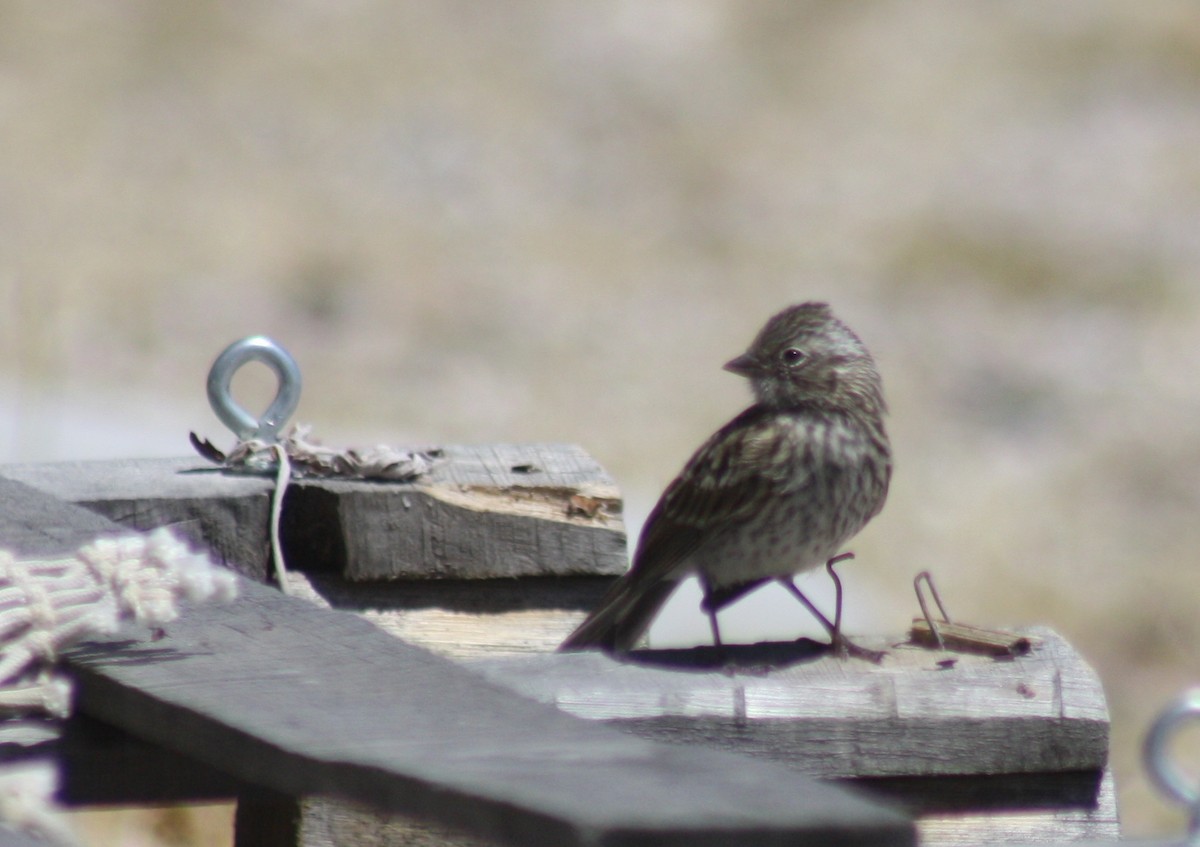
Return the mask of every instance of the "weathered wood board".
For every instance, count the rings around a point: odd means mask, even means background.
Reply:
[[[1008,774],[1103,770],[1107,760],[1109,719],[1101,685],[1094,671],[1059,635],[1041,627],[1028,632],[1041,643],[1029,655],[1008,661],[955,653],[952,667],[938,665],[948,654],[908,645],[862,640],[865,646],[890,650],[882,665],[824,655],[813,658],[798,644],[789,663],[785,645],[762,645],[770,665],[705,670],[671,664],[698,651],[643,651],[620,661],[598,652],[460,659],[465,665],[504,686],[576,716],[620,726],[639,735],[660,740],[699,743],[781,761],[802,772],[828,778]],[[730,656],[753,657],[755,646],[731,649]]]
[[[645,651],[634,655],[635,690],[620,692],[639,710],[631,720],[612,719],[612,726],[658,738],[779,757],[787,766],[819,774],[839,774],[847,761],[870,773],[880,761],[903,776],[844,776],[862,790],[898,805],[917,818],[922,843],[929,847],[1002,842],[1016,837],[1051,842],[1120,836],[1111,776],[1104,766],[1107,713],[1100,684],[1084,660],[1050,630],[1034,630],[1042,645],[1018,664],[976,655],[951,654],[879,640],[873,646],[892,648],[884,666],[832,659],[812,643],[729,646],[724,656],[712,649]],[[336,578],[317,577],[307,592],[317,600],[353,609],[384,628],[471,667],[495,666],[498,680],[520,692],[529,679],[545,693],[581,683],[563,699],[577,709],[589,690],[601,694],[589,705],[605,720],[605,710],[619,711],[612,691],[631,681],[610,658],[592,653],[581,671],[578,655],[529,657],[530,653],[548,653],[578,621],[579,613],[523,608],[516,595],[479,612],[465,583],[457,600],[437,590],[449,584],[431,582],[427,591],[412,592],[413,584],[350,584]],[[907,731],[923,701],[935,703],[931,714],[943,721],[948,743],[938,734],[914,759],[918,769],[939,771],[926,777],[909,775],[903,759]],[[738,707],[737,686],[777,688],[768,709],[758,709],[740,722],[726,720]],[[879,693],[897,676],[907,680],[891,696],[912,706],[888,724],[871,727]],[[1007,715],[1013,723],[996,749],[979,751],[999,734],[977,731],[984,717],[969,715],[975,707],[985,714]],[[1104,769],[1031,771],[1034,761],[1015,743],[1033,736],[1034,756],[1061,768],[1083,764]],[[386,821],[359,818],[344,810],[331,819],[350,818],[354,831],[393,832]],[[1057,676],[1065,720],[1060,722],[1045,702]],[[788,709],[812,723],[807,730],[788,725]],[[1055,756],[1056,744],[1069,752],[1083,735],[1083,755]],[[524,668],[513,681],[502,674],[509,666]],[[504,590],[486,581],[477,585],[480,592]],[[928,768],[929,759],[945,757],[941,767]],[[898,745],[889,744],[888,731],[896,734]],[[842,690],[830,698],[831,684]],[[845,761],[838,751],[852,750]]]
[[[215,560],[254,579],[264,582],[268,577],[270,496],[274,485],[268,478],[223,474],[197,457],[192,459],[142,459],[111,461],[78,461],[0,466],[0,476],[26,484],[65,503],[79,505],[127,529],[143,531],[169,525],[181,536],[208,550]],[[116,529],[112,524],[105,524],[107,533]]]
[[[922,847],[957,847],[961,845],[1071,845],[1081,847],[1080,841],[1087,840],[1097,847],[1103,842],[1109,847],[1134,847],[1132,843],[1120,841],[1120,826],[1113,779],[1110,772],[1105,771],[1092,800],[1068,806],[1030,803],[1024,808],[988,808],[985,804],[973,812],[956,811],[923,815],[917,824]]]
[[[54,757],[60,766],[58,800],[68,806],[117,805],[147,805],[227,801],[236,797],[248,787],[226,773],[206,764],[76,712],[62,723],[62,736],[56,743],[45,745],[46,755]]]
[[[604,470],[579,447],[560,444],[448,446],[427,476],[411,484],[305,480],[301,491],[316,487],[333,495],[337,526],[344,527],[345,563],[341,570],[350,580],[494,578],[617,575],[627,568],[626,545],[619,490]]]
[[[504,843],[556,845],[731,844],[913,844],[913,827],[905,816],[768,762],[757,762],[717,751],[652,743],[578,719],[509,692],[440,657],[395,639],[353,614],[325,609],[242,579],[236,602],[192,607],[162,635],[129,629],[70,651],[65,662],[77,680],[77,707],[82,713],[216,768],[241,781],[289,796],[327,794],[442,823]],[[23,555],[65,552],[113,525],[80,508],[70,506],[27,486],[0,478],[0,544]]]
[[[119,528],[106,518],[45,494],[28,486],[0,476],[0,547],[21,556],[48,556],[73,552],[101,534],[108,534]]]
[[[609,475],[581,449],[567,444],[446,446],[430,472],[413,483],[308,479],[292,481],[285,499],[281,534],[286,558],[293,569],[337,572],[352,580],[413,579],[475,579],[538,576],[599,576],[620,574],[628,566],[619,492]],[[97,512],[126,527],[142,530],[169,524],[196,543],[206,545],[221,562],[261,582],[269,572],[268,525],[273,479],[222,472],[197,457],[11,465],[0,468],[2,475]]]
[[[595,607],[611,584],[611,577],[526,577],[519,579],[393,581],[362,583],[324,574],[292,572],[289,576],[289,592],[333,608],[355,611],[390,634],[449,658],[507,653],[552,653],[588,610]]]
[[[906,806],[921,817],[922,839],[931,845],[975,841],[980,833],[999,833],[1003,838],[1104,837],[1118,833],[1111,781],[1105,769],[1108,718],[1099,682],[1087,664],[1051,631],[1037,631],[1043,645],[1031,655],[1006,664],[978,656],[956,655],[953,668],[936,664],[947,655],[918,648],[895,648],[883,667],[818,657],[803,648],[789,650],[789,645],[766,645],[769,670],[753,659],[756,647],[734,648],[736,670],[704,668],[705,651],[648,651],[635,656],[636,663],[619,663],[599,654],[499,656],[500,652],[535,654],[552,649],[579,616],[562,610],[588,608],[603,588],[604,577],[525,575],[520,579],[459,577],[358,583],[327,572],[307,574],[314,599],[357,610],[388,631],[427,645],[516,692],[648,738],[708,745],[776,760],[806,774],[859,780],[861,784],[903,783],[916,800]],[[368,523],[379,483],[316,483],[324,522],[335,514],[338,527]],[[936,801],[950,784],[962,789],[959,805],[940,815]],[[182,790],[220,790],[220,780],[189,780]],[[330,486],[364,486],[364,499],[344,498]],[[220,513],[223,474],[199,473],[219,481],[209,508]],[[1029,798],[1038,811],[1014,817],[1012,803]],[[370,532],[393,538],[398,532],[384,521]],[[28,524],[42,524],[42,509],[26,508]],[[1031,784],[1055,783],[1041,796],[1029,793]],[[268,479],[236,478],[269,491]],[[139,499],[127,513],[146,515],[145,502]],[[507,473],[524,476],[525,464],[509,466]],[[1032,779],[1008,783],[1011,775],[1029,774]],[[368,556],[378,544],[363,544],[361,555]],[[345,553],[316,556],[326,563]],[[513,459],[500,455],[499,467]]]
[[[246,781],[292,795],[320,793],[346,797],[418,817],[429,817],[514,844],[640,844],[651,836],[665,843],[726,843],[735,835],[770,845],[828,836],[840,843],[912,843],[904,818],[772,764],[699,748],[656,744],[576,719],[498,688],[448,661],[398,641],[351,614],[321,609],[247,581],[235,603],[192,609],[158,641],[129,632],[72,652],[67,662],[78,678],[80,709],[105,721],[205,762]]]

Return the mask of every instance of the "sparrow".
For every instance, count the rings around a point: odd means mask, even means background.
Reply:
[[[686,577],[697,575],[704,593],[701,607],[708,617],[715,646],[722,646],[717,612],[745,593],[771,580],[778,581],[819,618],[839,651],[876,656],[851,644],[840,632],[840,613],[833,624],[796,588],[793,577],[829,562],[852,556],[837,553],[884,506],[892,470],[891,448],[883,421],[887,410],[877,365],[860,338],[822,302],[807,302],[787,308],[770,318],[746,351],[723,367],[749,380],[756,401],[713,434],[694,454],[663,493],[643,526],[630,569],[614,583],[595,609],[565,640],[559,650],[601,649],[625,653],[637,644],[668,597]]]

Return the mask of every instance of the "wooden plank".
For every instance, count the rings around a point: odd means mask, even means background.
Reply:
[[[389,581],[385,582],[350,582],[333,575],[292,572],[289,592],[335,608],[355,611],[389,633],[444,656],[455,657],[500,653],[552,653],[588,610],[595,607],[612,582],[610,577],[525,577],[518,579]]]
[[[78,461],[0,466],[0,475],[28,485],[67,503],[82,506],[128,529],[142,531],[170,525],[179,535],[209,550],[215,560],[258,581],[265,581],[268,573],[270,497],[274,482],[260,477],[224,474],[197,457],[189,459],[140,459],[109,461]]]
[[[27,486],[0,476],[0,547],[24,556],[50,556],[74,551],[100,534],[113,532],[114,524],[102,517],[43,494]]]
[[[1107,768],[1099,781],[1096,797],[1091,803],[1055,807],[1030,804],[1023,808],[1006,808],[999,814],[995,808],[965,814],[961,811],[924,816],[918,823],[921,847],[955,847],[980,844],[1073,845],[1079,847],[1082,841],[1093,842],[1093,847],[1099,847],[1099,841],[1113,847],[1134,847],[1128,842],[1120,841],[1120,827],[1113,777]]]
[[[1099,771],[851,778],[846,781],[916,817],[926,845],[988,843],[986,835],[1002,831],[1039,833],[1048,838],[1094,837],[1103,832],[1120,834],[1110,776]],[[579,618],[570,612],[525,608],[519,599],[529,579],[514,582],[463,582],[462,596],[448,596],[443,590],[457,583],[357,584],[322,575],[311,578],[315,598],[341,608],[353,608],[386,630],[454,659],[508,654],[552,651]],[[322,847],[349,841],[348,832],[368,844],[411,843],[412,822],[365,814],[340,805],[305,803],[305,846]],[[819,651],[782,643],[751,648],[741,653],[742,673],[764,674],[771,661],[783,665],[820,656]],[[649,652],[659,659],[688,657],[674,669],[675,676],[712,670],[716,654],[710,650]],[[473,584],[488,593],[509,591],[511,596],[482,613],[468,588]],[[945,654],[912,652],[903,657],[916,663],[915,673],[925,673]],[[687,743],[710,743],[710,734],[680,731],[676,738]],[[871,666],[852,661],[844,666],[847,673],[875,672]],[[797,749],[787,763],[807,768],[810,758]],[[464,843],[460,838],[439,834],[432,843],[443,845]],[[564,594],[561,609],[579,606]],[[803,697],[808,689],[802,685],[798,696]]]
[[[302,832],[306,812],[304,806],[307,800],[264,789],[255,789],[243,793],[238,799],[234,823],[234,847],[308,847]],[[368,847],[350,842],[355,847]]]
[[[1003,814],[1017,811],[1088,812],[1104,811],[1106,782],[1111,782],[1111,775],[1106,771],[1070,771],[1066,772],[923,777],[864,778],[846,781],[868,794],[886,799],[895,806],[918,818],[935,818],[969,814],[980,815]]]
[[[343,566],[338,569],[351,580],[508,578],[534,576],[617,575],[627,568],[626,545],[619,492],[609,475],[579,447],[557,444],[447,446],[428,475],[411,484],[309,480],[301,482],[301,491],[317,488],[334,496],[331,505],[345,545]]]
[[[43,746],[60,764],[59,801],[68,806],[106,805],[143,805],[230,801],[244,792],[245,786],[222,771],[79,713],[64,722],[61,740]]]
[[[505,843],[554,845],[731,844],[742,838],[758,844],[913,844],[913,828],[904,816],[777,766],[709,750],[659,745],[577,719],[494,686],[444,659],[397,640],[352,614],[323,609],[242,579],[237,601],[191,608],[161,636],[131,629],[72,650],[65,661],[77,678],[77,708],[85,714],[214,767],[238,779],[290,797],[321,792],[456,827]],[[0,479],[0,503],[19,504],[0,512],[0,543],[21,554],[65,552],[100,530],[95,515],[8,480]]]
[[[974,841],[972,833],[990,832],[998,826],[991,818],[999,811],[1006,820],[1015,806],[1036,806],[1039,810],[1022,817],[1014,832],[1057,832],[1064,838],[1116,832],[1115,808],[1102,797],[1082,796],[1097,784],[1084,773],[1082,783],[1071,773],[1060,777],[1033,775],[1024,780],[998,780],[994,777],[957,778],[949,781],[936,778],[869,779],[858,782],[893,798],[899,797],[910,811],[927,816],[921,822],[930,829],[924,836],[934,842]],[[475,626],[492,624],[498,615],[523,615],[532,608],[526,587],[537,588],[532,593],[558,596],[552,605],[535,599],[532,607],[576,608],[589,606],[597,586],[590,587],[586,598],[577,596],[578,581],[522,579],[518,590],[511,581],[475,582],[470,580],[383,584],[358,587],[327,575],[312,575],[320,593],[337,605],[366,606],[377,620],[395,629],[394,614],[380,614],[381,609],[421,614],[429,612],[454,618],[478,618]],[[781,652],[788,653],[787,645],[771,645],[765,659],[780,662]],[[238,814],[248,822],[256,820],[254,804],[248,800]],[[690,653],[700,666],[712,658],[701,649]],[[464,655],[462,643],[443,645],[449,654]],[[1076,678],[1085,691],[1095,691],[1095,679]],[[752,673],[761,673],[752,655],[742,656]],[[447,639],[461,639],[462,627],[448,630]],[[1020,693],[1023,698],[1035,690],[1027,680]],[[390,824],[382,818],[379,826],[409,826],[401,820]],[[641,658],[661,662],[664,657],[648,653]],[[489,585],[486,598],[481,604],[479,588]],[[952,794],[956,800],[955,806],[947,807],[943,801]],[[301,808],[289,800],[286,804],[290,814]],[[796,659],[797,650],[791,649],[791,660],[784,654],[783,663]],[[948,816],[935,814],[943,807],[953,812]],[[898,793],[883,784],[904,786]],[[687,653],[661,651],[676,658]],[[429,622],[409,622],[421,628]],[[1068,785],[1067,796],[1058,788]],[[491,610],[485,615],[479,615],[481,609]],[[684,733],[678,738],[694,740]],[[522,630],[528,621],[519,621]],[[390,827],[379,832],[395,832]]]
[[[620,726],[643,737],[708,745],[783,762],[803,772],[825,778],[1010,774],[1102,770],[1107,760],[1109,721],[1103,691],[1095,672],[1059,635],[1041,627],[1027,632],[1041,643],[1029,655],[1008,661],[960,654],[951,668],[937,664],[948,655],[912,646],[893,646],[886,640],[862,640],[866,646],[890,651],[883,665],[813,654],[801,644],[726,648],[726,655],[744,663],[743,671],[730,673],[727,666],[699,670],[679,664],[714,651],[640,651],[621,661],[599,652],[461,659],[462,663],[501,685],[579,717]]]
[[[911,830],[902,817],[777,766],[711,750],[655,744],[576,719],[493,686],[450,662],[396,640],[351,614],[320,609],[247,581],[236,603],[193,608],[158,641],[129,632],[72,652],[67,661],[78,677],[80,708],[87,713],[210,764],[248,782],[291,795],[327,793],[442,822],[513,844],[641,844],[650,836],[664,843],[718,844],[740,837],[774,845],[824,837],[832,843],[911,843]]]
[[[449,446],[428,475],[413,483],[311,479],[294,481],[285,501],[281,532],[286,556],[293,569],[334,571],[356,580],[405,579],[465,579],[618,575],[628,566],[619,492],[609,475],[581,449],[568,444]],[[198,458],[53,463],[4,466],[3,474],[64,500],[84,506],[136,530],[171,524],[192,540],[213,550],[218,560],[262,582],[268,570],[267,532],[271,479],[223,473]]]
[[[494,842],[468,835],[459,830],[390,813],[381,813],[368,807],[323,796],[310,796],[302,799],[297,810],[300,824],[295,843],[301,847],[398,847],[494,847]],[[234,847],[264,847],[258,840],[239,841]]]

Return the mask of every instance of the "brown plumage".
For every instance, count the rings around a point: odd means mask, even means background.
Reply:
[[[822,303],[810,302],[788,308],[771,318],[745,353],[726,364],[726,369],[749,378],[757,401],[710,437],[690,459],[651,512],[642,531],[631,569],[615,583],[594,612],[565,640],[560,649],[601,648],[626,652],[638,642],[671,592],[691,573],[700,576],[715,641],[720,642],[716,611],[750,589],[775,578],[792,588],[791,576],[825,563],[883,507],[891,474],[891,452],[883,421],[886,408],[876,363],[858,337]]]

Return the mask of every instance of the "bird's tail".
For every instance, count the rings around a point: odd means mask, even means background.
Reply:
[[[604,596],[597,607],[567,638],[559,647],[559,652],[594,648],[623,652],[630,650],[644,634],[668,597],[677,586],[677,582],[663,579],[647,582],[643,574],[630,571],[620,578]]]

